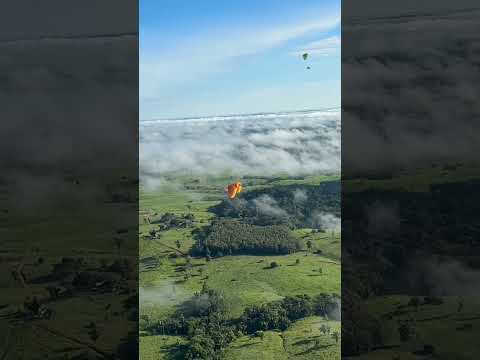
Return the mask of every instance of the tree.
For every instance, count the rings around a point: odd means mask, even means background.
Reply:
[[[256,331],[255,334],[256,337],[260,337],[263,341],[264,335],[264,331],[258,330],[260,331]]]
[[[123,238],[115,237],[113,239],[115,244],[117,248],[117,251],[120,252],[120,250],[124,242],[124,239]]]
[[[334,314],[338,312],[339,303],[337,295],[331,295],[322,293],[315,296],[312,301],[313,313],[319,316],[325,316]]]
[[[177,249],[180,249],[181,248],[181,244],[180,240],[177,239],[176,242]]]
[[[435,354],[435,348],[434,346],[429,344],[425,344],[424,346],[423,353],[425,355],[430,355]]]
[[[295,264],[298,265],[300,264],[300,259],[296,259]]]
[[[289,319],[293,321],[302,318],[309,316],[313,314],[312,303],[311,298],[307,295],[298,295],[296,296],[288,296],[281,300],[281,305],[285,310]]]
[[[312,241],[310,240],[309,239],[306,243],[308,249],[311,249],[312,247]]]
[[[215,359],[218,357],[215,353],[215,344],[213,339],[203,334],[199,334],[192,337],[190,342],[189,347],[185,355],[186,360],[209,359]]]
[[[270,263],[270,268],[273,268],[271,269],[275,268],[279,266],[277,262],[274,261]]]
[[[417,297],[411,297],[409,301],[408,306],[411,306],[415,308],[415,311],[418,311],[418,308],[420,304],[420,299]]]
[[[240,319],[240,327],[248,333],[252,334],[260,330],[272,330],[274,329],[285,330],[291,323],[287,315],[287,312],[280,302],[273,302],[257,306],[247,307]]]
[[[320,327],[320,332],[325,335],[327,331],[327,329],[325,324],[322,324]]]
[[[402,342],[406,342],[410,340],[413,334],[413,330],[410,325],[406,322],[402,322],[398,328],[399,335]]]
[[[91,324],[91,328],[88,333],[89,336],[92,341],[96,342],[99,337],[99,334],[95,323],[92,322]]]
[[[334,339],[336,343],[338,343],[339,337],[339,333],[340,332],[336,331],[332,333],[332,338]]]

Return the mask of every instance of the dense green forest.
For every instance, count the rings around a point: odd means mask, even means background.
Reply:
[[[293,321],[309,316],[316,315],[336,320],[340,320],[340,297],[335,294],[319,294],[313,298],[307,295],[288,296],[278,301],[247,307],[241,317],[237,319],[231,319],[227,318],[228,308],[223,296],[219,292],[204,286],[201,291],[181,305],[175,314],[167,319],[154,320],[145,315],[140,322],[140,329],[154,335],[179,335],[186,336],[190,342],[181,349],[182,358],[189,360],[200,359],[222,359],[223,351],[234,339],[245,334],[263,336],[263,331],[272,330],[286,330]],[[339,333],[332,333],[332,337],[338,341]]]
[[[343,243],[344,249],[341,253],[349,255],[343,259],[342,281],[351,289],[349,295],[343,297],[345,312],[348,316],[342,317],[342,346],[345,354],[355,356],[368,351],[372,348],[385,345],[382,338],[381,319],[371,315],[381,313],[381,309],[367,309],[360,306],[368,299],[373,299],[389,294],[408,294],[425,298],[420,304],[425,308],[429,305],[436,305],[438,301],[433,295],[438,294],[438,282],[426,281],[426,266],[439,267],[446,263],[452,254],[456,254],[457,266],[465,272],[472,272],[480,269],[480,259],[479,242],[480,226],[473,225],[480,209],[480,197],[477,190],[480,184],[478,180],[469,181],[430,185],[428,191],[419,192],[398,190],[370,189],[366,191],[348,193],[343,199],[345,231],[347,235]],[[415,299],[410,306],[412,310],[417,308]],[[443,292],[448,296],[450,290],[446,288]],[[407,312],[408,306],[404,305],[403,312]],[[409,274],[408,283],[405,279],[405,274]],[[414,269],[411,264],[418,264]]]
[[[340,193],[341,189],[339,181],[325,181],[318,185],[306,185],[298,184],[263,188],[247,192],[239,199],[229,200],[225,199],[219,204],[210,208],[210,211],[221,217],[241,218],[243,222],[258,225],[264,225],[284,224],[292,228],[321,228],[314,215],[320,212],[330,213],[340,218]]]
[[[293,236],[287,226],[283,225],[259,226],[242,223],[238,221],[230,219],[222,219],[213,221],[210,225],[195,229],[192,233],[196,241],[191,251],[194,256],[219,256],[235,254],[271,255],[276,254],[287,254],[292,253],[301,249],[303,245],[302,240]]]

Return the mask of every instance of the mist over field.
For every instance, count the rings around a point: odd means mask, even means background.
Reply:
[[[139,287],[139,299],[142,306],[161,306],[186,297],[186,294],[172,281],[166,281],[160,285],[148,287]]]

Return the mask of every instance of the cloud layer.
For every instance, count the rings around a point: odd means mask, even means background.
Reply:
[[[149,122],[142,123],[140,129],[140,174],[142,182],[151,177],[158,178],[167,174],[176,173],[204,175],[215,175],[227,173],[241,175],[269,175],[283,173],[294,175],[315,174],[326,172],[338,172],[340,168],[340,112],[336,110],[293,113],[249,115]]]
[[[476,160],[480,144],[474,135],[480,131],[477,119],[480,113],[478,84],[480,80],[478,65],[480,58],[480,36],[478,30],[479,10],[412,16],[401,18],[388,17],[356,20],[352,19],[342,23],[342,105],[344,126],[343,131],[343,158],[344,172],[359,172],[429,164],[435,161],[454,161],[459,158]]]
[[[43,209],[42,213],[59,206],[71,205],[75,209],[82,205],[91,206],[98,198],[98,191],[102,185],[97,183],[98,178],[105,182],[119,177],[118,171],[134,179],[137,169],[137,158],[136,154],[138,125],[138,105],[136,80],[138,71],[137,36],[107,36],[98,38],[60,39],[49,39],[21,41],[0,42],[0,71],[3,75],[0,79],[0,117],[6,121],[0,121],[0,132],[3,136],[0,146],[0,165],[2,169],[0,180],[7,183],[9,192],[6,207],[21,208],[23,214],[28,208]],[[73,179],[80,179],[80,185],[73,185]]]

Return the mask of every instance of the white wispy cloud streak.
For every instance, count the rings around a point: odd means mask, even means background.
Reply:
[[[260,53],[277,47],[299,37],[330,30],[340,23],[340,14],[332,14],[319,19],[309,20],[302,19],[294,23],[272,26],[260,26],[255,28],[241,29],[218,29],[213,33],[194,36],[179,42],[174,48],[158,51],[150,51],[150,47],[154,47],[149,40],[144,40],[145,44],[140,46],[140,98],[145,99],[155,97],[163,90],[176,84],[183,83],[214,73],[227,70],[230,62],[240,57]]]
[[[308,53],[311,57],[312,55],[317,56],[327,56],[339,54],[340,50],[341,42],[341,36],[332,36],[325,38],[321,39],[308,43],[304,45],[297,51],[292,52],[292,55],[300,56],[304,53]]]

